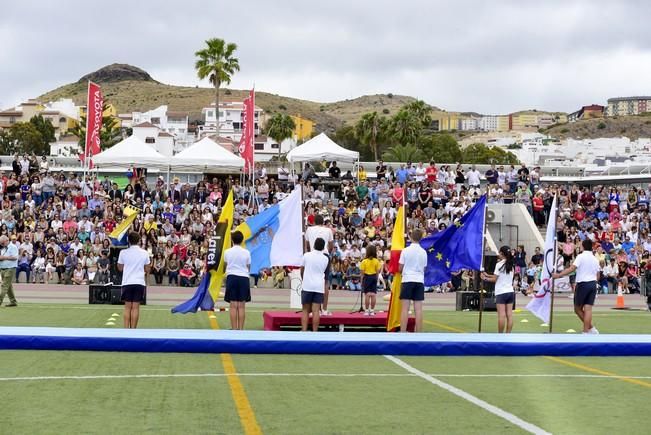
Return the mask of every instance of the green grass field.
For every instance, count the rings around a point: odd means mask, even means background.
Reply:
[[[22,434],[115,433],[269,433],[273,434],[454,433],[526,433],[523,428],[440,386],[454,387],[534,426],[550,433],[648,433],[646,409],[651,393],[651,358],[445,357],[399,357],[400,361],[444,384],[434,384],[383,356],[214,355],[27,351],[1,351],[0,395],[4,398],[0,420],[0,433]],[[112,313],[121,313],[120,307],[24,304],[15,309],[0,308],[1,325],[28,326],[103,327]],[[641,311],[625,312],[596,312],[596,325],[606,333],[638,333],[651,331],[651,314]],[[212,328],[207,314],[172,315],[163,307],[143,307],[141,322],[142,328]],[[427,311],[425,325],[428,332],[476,331],[478,313]],[[515,332],[543,332],[540,322],[527,312],[516,313]],[[572,313],[560,312],[555,318],[555,331],[580,328]],[[251,309],[246,327],[258,329],[262,327],[261,310]],[[484,314],[484,331],[495,331],[495,313]],[[228,327],[228,312],[216,313],[219,327]]]

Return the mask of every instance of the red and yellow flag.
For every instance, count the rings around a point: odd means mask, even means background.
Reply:
[[[400,327],[401,305],[400,297],[401,281],[401,274],[399,270],[399,260],[401,252],[405,247],[405,239],[404,235],[405,231],[404,214],[405,216],[404,204],[400,206],[397,214],[393,230],[391,246],[391,255],[389,265],[389,270],[393,275],[393,279],[391,287],[391,295],[387,319],[387,331],[393,331]]]

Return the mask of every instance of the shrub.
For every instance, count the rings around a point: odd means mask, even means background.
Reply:
[[[277,107],[281,110],[287,110],[287,107],[283,104],[281,104]]]
[[[600,122],[597,126],[598,129],[604,129],[606,128],[606,124],[604,122]]]
[[[569,133],[570,130],[568,128],[564,128],[562,129],[561,129],[560,133],[563,134]]]
[[[393,94],[392,93],[388,93],[387,96],[389,98],[393,98]]]
[[[389,109],[386,108],[382,110],[383,115],[384,114],[388,114],[390,113]]]

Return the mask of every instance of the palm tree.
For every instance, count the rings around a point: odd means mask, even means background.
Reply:
[[[400,144],[405,145],[414,144],[419,136],[421,129],[421,123],[413,113],[405,109],[401,109],[390,121],[390,132],[394,139]]]
[[[281,144],[283,141],[292,137],[296,126],[294,121],[291,116],[279,113],[277,113],[270,118],[266,125],[267,135],[273,139],[278,143],[278,160],[280,160],[281,150]]]
[[[383,154],[383,160],[390,162],[413,162],[422,160],[423,155],[420,149],[414,145],[408,144],[410,145],[399,145],[393,146],[387,149]]]
[[[403,109],[411,113],[418,119],[422,126],[422,127],[426,128],[430,126],[432,120],[431,117],[431,107],[421,100],[417,100],[403,106]]]
[[[219,89],[222,84],[230,84],[232,75],[236,72],[240,70],[238,58],[232,57],[238,45],[231,43],[226,43],[223,39],[213,38],[205,41],[206,47],[194,53],[197,58],[195,64],[195,68],[200,79],[208,78],[210,82],[215,88],[216,128],[217,137],[219,137]]]
[[[378,161],[379,153],[378,140],[385,132],[387,124],[385,117],[379,116],[377,112],[365,113],[355,126],[355,133],[358,139],[359,140],[369,146],[373,152],[375,161]]]

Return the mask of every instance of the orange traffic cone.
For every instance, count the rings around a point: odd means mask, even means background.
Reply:
[[[617,289],[617,295],[615,308],[614,306],[613,309],[624,310],[629,309],[625,305],[623,289],[622,288],[621,283],[619,283]]]

